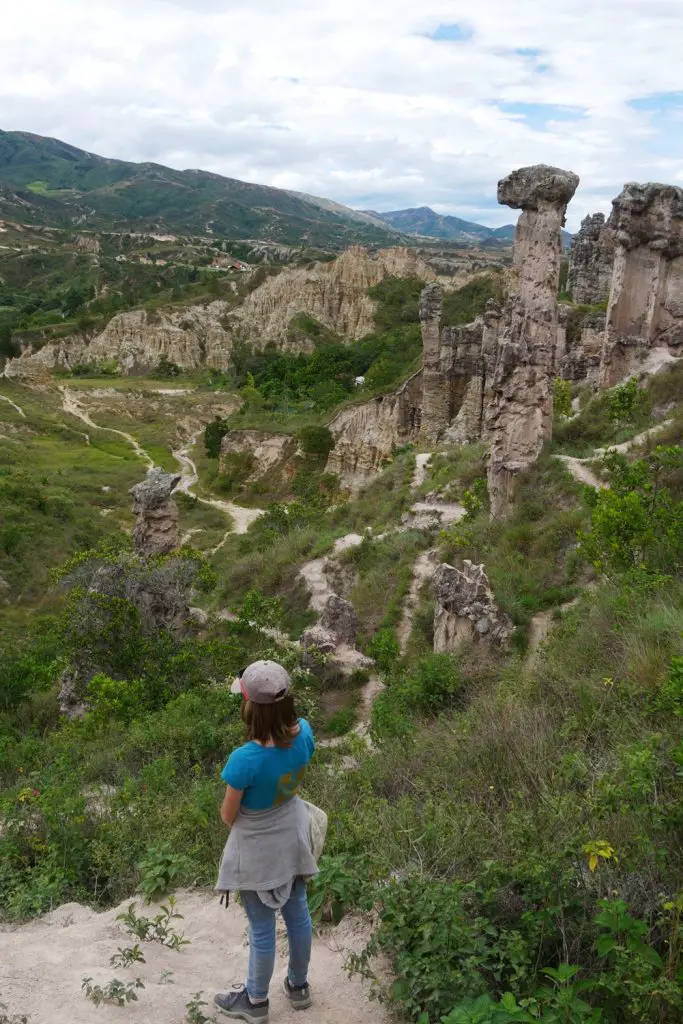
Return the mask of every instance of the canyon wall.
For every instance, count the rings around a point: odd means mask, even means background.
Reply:
[[[219,368],[228,366],[233,338],[224,326],[229,304],[223,301],[216,301],[209,304],[182,308],[150,311],[142,309],[122,313],[112,318],[100,333],[90,340],[83,335],[73,335],[57,342],[47,344],[35,353],[27,352],[17,359],[8,361],[7,376],[21,373],[24,366],[34,366],[49,369],[72,370],[75,366],[115,361],[124,373],[150,370],[157,366],[162,356],[182,367],[191,369],[203,365]]]
[[[411,249],[401,247],[382,250],[373,255],[359,245],[348,249],[332,262],[315,264],[311,269],[290,269],[268,279],[245,299],[244,303],[230,315],[230,323],[233,331],[258,348],[273,343],[279,348],[297,353],[313,351],[313,340],[290,329],[292,319],[299,314],[306,314],[336,333],[350,340],[357,340],[375,330],[374,315],[377,303],[368,296],[368,290],[389,276],[414,277],[426,282],[436,279],[436,273]]]
[[[379,395],[364,403],[344,409],[328,424],[336,445],[328,457],[326,471],[337,474],[344,486],[355,487],[381,468],[383,462],[391,457],[395,448],[416,440],[420,430],[422,399],[422,370],[411,377],[396,391],[386,395]]]
[[[616,247],[611,294],[607,314],[599,382],[601,387],[611,387],[636,369],[654,348],[660,348],[679,357],[683,349],[683,189],[666,185],[628,183],[614,202],[609,224],[614,233]]]

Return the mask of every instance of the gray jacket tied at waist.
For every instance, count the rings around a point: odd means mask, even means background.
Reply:
[[[298,877],[311,878],[318,873],[316,858],[322,849],[327,825],[326,814],[298,797],[294,797],[286,803],[265,811],[250,811],[241,809],[234,823],[222,855],[216,889],[221,892],[242,890],[253,891],[274,890],[291,882]]]

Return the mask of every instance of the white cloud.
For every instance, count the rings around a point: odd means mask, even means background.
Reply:
[[[569,226],[574,229],[583,214],[608,207],[625,180],[680,180],[683,175],[682,135],[655,111],[630,108],[631,99],[681,89],[680,54],[683,44],[683,5],[677,0],[553,0],[487,0],[476,5],[467,0],[287,0],[62,0],[33,0],[29,18],[19,4],[5,10],[0,28],[3,74],[0,86],[1,127],[46,133],[103,155],[204,168],[231,176],[323,195],[351,205],[388,208],[424,204],[496,225],[514,219],[512,212],[495,207],[495,181],[516,166],[537,162],[555,163],[578,172],[583,182],[570,209]],[[442,24],[462,24],[473,32],[466,42],[435,42],[428,37]],[[557,107],[577,108],[584,115],[567,121]]]

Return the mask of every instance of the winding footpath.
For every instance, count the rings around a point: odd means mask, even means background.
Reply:
[[[12,400],[10,398],[0,394],[0,400],[8,403],[21,417],[25,419],[26,417],[23,409]]]
[[[190,453],[196,442],[196,435],[183,447],[172,453],[181,468],[181,479],[176,490],[204,504],[218,509],[230,518],[230,526],[219,545],[210,552],[214,554],[222,548],[231,533],[244,534],[253,521],[263,514],[262,509],[245,508],[217,498],[205,498],[195,493],[192,489],[198,481],[198,471]],[[62,408],[64,412],[79,419],[92,430],[106,431],[122,437],[133,449],[136,455],[144,461],[150,470],[155,465],[148,453],[131,434],[116,428],[102,426],[94,422],[84,405],[68,387],[62,385],[58,388],[62,396]],[[16,407],[24,416],[23,411]]]
[[[144,461],[150,469],[154,467],[154,462],[145,450],[132,435],[118,429],[99,425],[92,420],[87,410],[75,395],[68,387],[60,385],[59,390],[62,396],[62,408],[64,412],[79,419],[87,426],[94,430],[106,431],[122,437],[133,449],[136,455]]]
[[[226,534],[221,542],[211,553],[214,554],[222,548],[231,533],[244,534],[252,523],[265,512],[261,509],[244,507],[218,498],[206,498],[199,495],[192,489],[198,481],[198,470],[190,454],[197,440],[194,435],[185,446],[172,452],[173,456],[181,467],[181,479],[176,490],[204,504],[218,509],[230,518],[234,526]]]

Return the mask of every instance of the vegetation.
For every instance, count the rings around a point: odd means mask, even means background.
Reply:
[[[181,885],[212,885],[225,836],[217,822],[221,766],[243,734],[239,703],[225,682],[254,657],[277,657],[292,671],[298,702],[316,728],[342,737],[340,747],[320,748],[306,780],[305,795],[332,812],[325,856],[310,898],[317,921],[336,921],[351,909],[374,910],[375,931],[349,966],[370,979],[376,996],[417,1024],[568,1024],[677,1024],[683,1011],[683,802],[683,466],[680,445],[680,369],[673,368],[637,390],[589,400],[521,480],[514,512],[504,523],[489,521],[483,445],[458,446],[435,453],[421,496],[434,490],[465,507],[465,518],[439,531],[417,531],[402,519],[415,500],[413,451],[397,452],[382,474],[352,500],[321,483],[326,433],[296,429],[304,448],[293,502],[272,502],[245,535],[230,534],[209,563],[195,551],[142,563],[133,556],[121,528],[129,525],[127,487],[140,478],[141,465],[116,435],[106,442],[67,430],[54,393],[31,394],[6,380],[1,391],[25,410],[26,418],[3,402],[4,526],[18,508],[33,532],[31,544],[22,535],[0,566],[19,601],[1,608],[3,635],[0,657],[0,905],[4,919],[19,923],[70,899],[107,907],[126,899],[121,921],[127,936],[111,966],[134,973],[151,940],[176,950],[185,943],[170,892]],[[360,615],[360,641],[387,686],[372,708],[372,750],[349,731],[364,675],[341,682],[330,664],[302,665],[300,652],[273,630],[297,637],[313,618],[299,573],[302,562],[330,553],[336,538],[351,532],[378,534],[335,558],[340,584]],[[509,649],[468,641],[454,654],[433,653],[433,601],[427,594],[415,610],[407,652],[400,651],[396,636],[415,559],[430,546],[441,560],[484,562],[496,600],[517,631]],[[554,454],[557,448],[585,453],[649,425],[666,424],[660,434],[629,452],[608,454],[598,466],[610,488],[598,491],[578,485]],[[189,587],[209,618],[176,631],[171,621],[151,627],[142,593],[174,595],[186,606]],[[59,714],[57,694],[65,670],[78,668],[88,708],[82,719],[68,720]],[[187,498],[179,499],[182,530],[190,523],[221,539],[215,510],[199,509]],[[83,982],[97,1000],[134,998],[136,981]],[[187,1020],[207,1019],[199,992],[187,1003]],[[391,965],[391,979],[374,976],[377,952]],[[542,644],[526,650],[540,620],[549,629]],[[163,910],[145,910],[141,900],[167,894]],[[60,490],[68,491],[68,515],[56,514]],[[411,305],[407,289],[400,304],[394,295],[397,318]],[[162,448],[159,425],[144,426]],[[92,516],[105,502],[117,512]]]
[[[116,225],[154,233],[205,234],[209,222],[214,236],[242,239],[260,238],[298,246],[304,238],[309,245],[341,249],[355,242],[392,244],[396,236],[372,223],[289,192],[243,182],[200,171],[177,171],[154,164],[137,164],[95,156],[56,140],[4,131],[0,135],[0,182],[31,204],[20,219],[57,226],[75,222],[89,228]]]

